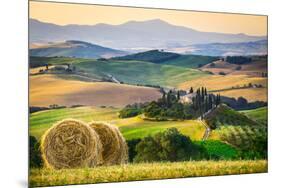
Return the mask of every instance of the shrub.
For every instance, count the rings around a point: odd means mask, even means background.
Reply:
[[[224,72],[219,72],[219,75],[226,75],[226,73]]]
[[[129,140],[127,141],[129,157],[129,162],[133,162],[133,160],[137,154],[136,149],[137,144],[142,141],[140,140],[142,139],[137,138],[139,139],[135,139]]]
[[[40,150],[40,144],[34,136],[29,136],[29,151],[30,167],[42,167],[43,165],[43,163]]]
[[[30,106],[29,108],[29,112],[32,113],[36,112],[50,109],[51,108],[46,107],[42,107]]]
[[[200,154],[200,149],[197,145],[193,144],[189,137],[187,137],[182,134],[175,128],[171,128],[163,132],[157,133],[156,135],[152,136],[145,137],[142,141],[137,144],[136,149],[137,154],[135,158],[134,157],[134,162],[143,162],[164,161],[183,161],[193,159],[197,159]]]
[[[122,109],[119,113],[119,118],[127,118],[136,116],[142,113],[142,109],[138,108],[126,108]]]

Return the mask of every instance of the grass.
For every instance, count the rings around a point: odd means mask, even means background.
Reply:
[[[31,135],[35,136],[38,138],[40,138],[42,134],[56,122],[66,118],[72,118],[88,122],[93,121],[99,121],[103,120],[104,121],[111,120],[115,118],[117,118],[119,109],[113,108],[105,108],[83,107],[79,107],[77,108],[67,108],[50,110],[37,112],[31,114],[30,117],[30,131]]]
[[[205,141],[197,141],[196,144],[197,144],[204,147],[206,150],[207,154],[210,159],[224,159],[228,160],[233,159],[237,159],[238,157],[238,153],[237,149],[230,145],[218,140],[207,140]]]
[[[62,170],[42,169],[31,169],[30,174],[30,187],[39,186],[54,186],[72,184],[87,184],[94,183],[115,182],[130,181],[143,180],[190,177],[210,176],[221,175],[240,174],[257,173],[264,173],[268,171],[266,160],[256,160],[254,161],[203,161],[173,162],[175,163],[167,162],[153,163],[131,164],[120,166],[101,167],[84,169],[66,169]]]
[[[267,107],[263,107],[261,108],[250,110],[240,111],[250,118],[264,125],[267,125],[267,121],[268,117],[267,116],[268,112],[268,108]]]
[[[174,87],[178,86],[182,82],[197,78],[206,76],[208,74],[199,70],[177,66],[151,63],[152,62],[139,61],[129,60],[131,61],[123,60],[115,60],[101,61],[92,59],[70,58],[61,58],[39,57],[30,57],[30,63],[32,67],[44,66],[46,63],[54,65],[59,64],[68,63],[75,64],[76,69],[92,76],[101,78],[108,77],[108,74],[112,75],[119,80],[126,83],[135,84],[145,84],[166,86],[170,86]]]
[[[77,65],[78,69],[83,71],[89,74],[93,74],[103,76],[107,74],[110,74],[117,78],[117,79],[126,83],[137,84],[145,84],[165,86],[169,86],[176,87],[181,83],[185,81],[190,80],[201,77],[207,76],[208,74],[198,70],[194,69],[179,67],[178,66],[164,65],[147,62],[141,61],[125,61],[111,60],[106,62],[100,61],[82,62]]]
[[[30,116],[30,134],[40,139],[43,133],[49,128],[56,122],[66,118],[73,118],[87,122],[94,121],[106,121],[110,123],[119,127],[124,137],[128,140],[135,138],[142,138],[149,135],[152,135],[160,131],[163,131],[168,128],[175,127],[181,132],[189,137],[194,140],[201,140],[204,134],[205,129],[201,122],[195,120],[177,121],[152,121],[144,120],[140,117],[136,117],[123,119],[118,118],[118,113],[120,109],[107,107],[108,108],[90,107],[80,107],[76,108],[67,108],[61,109],[49,110],[33,113]]]
[[[120,129],[126,139],[128,140],[136,138],[142,138],[149,135],[152,135],[158,132],[163,131],[169,128],[175,127],[176,128],[182,133],[187,136],[188,136],[193,140],[198,140],[202,139],[205,130],[204,125],[203,125],[198,121],[194,120],[178,121],[152,121],[142,120],[136,123],[133,123],[127,126],[124,126],[120,127]]]

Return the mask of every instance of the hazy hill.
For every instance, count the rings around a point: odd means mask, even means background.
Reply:
[[[192,54],[204,55],[219,56],[228,56],[241,55],[245,56],[246,55],[263,55],[267,54],[267,47],[268,43],[267,40],[261,40],[259,41],[250,42],[234,43],[221,43],[201,44],[193,45],[189,47],[189,49],[193,49]]]
[[[87,58],[102,58],[100,57],[108,58],[116,56],[124,55],[128,54],[126,52],[113,49],[93,44],[87,42],[71,40],[67,40],[69,41],[60,42],[50,43],[43,45],[35,45],[31,46],[33,47],[30,51],[30,55],[33,56],[51,57],[58,56],[70,57]]]
[[[100,45],[123,50],[141,50],[157,48],[163,48],[165,49],[185,46],[194,44],[215,43],[230,43],[256,41],[266,39],[266,36],[251,36],[243,34],[230,34],[198,31],[191,28],[173,25],[159,19],[143,21],[130,21],[126,23],[118,25],[101,24],[91,25],[78,25],[74,24],[62,26],[54,24],[41,22],[31,18],[29,23],[30,29],[30,41],[33,42],[59,41],[68,40],[78,40],[91,42]]]

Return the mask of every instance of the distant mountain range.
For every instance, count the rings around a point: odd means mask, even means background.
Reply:
[[[78,25],[74,24],[62,26],[50,23],[45,23],[31,18],[29,23],[30,31],[30,42],[42,42],[44,43],[52,41],[78,40],[90,42],[99,45],[126,51],[143,51],[157,48],[158,49],[164,49],[185,47],[189,45],[212,43],[235,43],[259,41],[267,39],[267,36],[251,36],[243,34],[230,34],[210,32],[202,32],[186,27],[173,25],[159,19],[144,21],[130,21],[126,23],[118,25],[101,24],[91,25]]]
[[[34,44],[31,46],[30,53],[31,56],[53,57],[56,56],[72,57],[85,58],[111,58],[111,57],[127,55],[128,53],[126,52],[113,49],[104,47],[86,42],[81,41],[69,40],[70,41],[60,42],[55,42],[44,44]]]
[[[267,54],[267,50],[268,42],[267,40],[261,40],[259,41],[250,42],[234,43],[220,43],[200,44],[190,45],[185,47],[171,48],[166,49],[166,51],[177,53],[186,54],[202,55],[213,56],[223,56],[248,55],[263,55]]]

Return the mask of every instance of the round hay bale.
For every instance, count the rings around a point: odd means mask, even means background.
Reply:
[[[112,165],[123,164],[128,162],[128,148],[126,142],[118,128],[114,126],[107,123],[101,122],[91,122],[89,125],[95,130],[99,136],[100,139],[103,147],[103,151],[102,153],[104,165]]]
[[[102,164],[102,145],[99,138],[98,134],[88,125],[80,121],[75,120],[71,119],[66,119],[55,124],[43,135],[41,145],[42,156],[45,164],[48,167],[52,167],[57,169],[66,168],[93,167]]]

